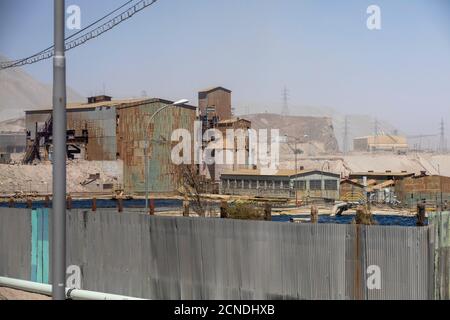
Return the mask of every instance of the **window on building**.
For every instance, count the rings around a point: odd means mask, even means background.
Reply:
[[[325,180],[325,190],[333,190],[333,191],[337,190],[337,180]]]
[[[321,180],[310,180],[310,190],[320,190],[322,189],[321,184]]]
[[[306,190],[306,181],[294,181],[294,185],[295,189],[300,190]]]

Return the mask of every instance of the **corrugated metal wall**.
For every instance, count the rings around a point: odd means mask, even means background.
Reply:
[[[166,104],[162,102],[152,102],[137,106],[118,110],[119,119],[118,138],[118,143],[120,155],[124,162],[124,188],[127,193],[145,193],[145,167],[144,163],[145,147],[145,134],[149,134],[149,190],[153,193],[170,193],[175,191],[177,183],[176,169],[171,160],[171,155],[172,149],[177,143],[171,142],[171,136],[174,130],[183,128],[189,130],[192,134],[196,115],[195,108],[175,107],[171,107],[161,112],[155,120],[153,125],[148,128],[149,118],[159,109]]]
[[[420,228],[402,227],[342,225],[334,224],[294,224],[279,222],[269,222],[173,217],[152,217],[135,213],[119,214],[113,211],[101,210],[94,212],[79,210],[68,213],[68,264],[82,267],[82,289],[156,299],[433,299],[434,271],[434,247],[433,226]],[[0,209],[0,275],[30,280],[31,233],[30,210]],[[368,266],[378,265],[380,272],[381,288],[370,290],[366,284],[369,279]],[[440,262],[441,282],[448,280],[449,270]],[[441,287],[448,288],[448,282]]]
[[[69,227],[71,248],[70,263],[82,266],[84,289],[104,291],[156,299],[427,299],[432,298],[432,286],[429,244],[428,240],[430,227],[418,228],[324,224],[315,225],[212,219],[150,217],[136,214],[120,215],[112,212],[102,211],[94,214],[80,211],[71,213]],[[372,265],[378,265],[381,271],[381,290],[371,290],[367,288],[367,268]]]
[[[0,276],[22,279],[31,279],[31,211],[18,209],[0,208]]]
[[[450,300],[450,212],[439,212],[434,214],[430,215],[429,219],[434,228],[435,241],[434,244],[434,253],[433,257],[434,261],[435,298],[440,299]]]

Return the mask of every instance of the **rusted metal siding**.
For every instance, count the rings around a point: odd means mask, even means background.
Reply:
[[[219,88],[219,89],[213,91],[207,92],[199,92],[199,107],[203,115],[206,115],[206,107],[216,107],[216,115],[222,120],[226,120],[231,119],[232,115],[231,98],[231,93],[223,89]]]
[[[195,108],[181,107],[170,107],[157,115],[153,124],[149,126],[149,119],[154,113],[166,104],[164,101],[146,103],[138,106],[118,109],[118,129],[117,144],[120,151],[120,156],[124,163],[124,188],[127,193],[138,194],[143,194],[145,190],[145,134],[149,134],[149,191],[153,193],[171,193],[175,191],[177,186],[178,177],[176,173],[176,167],[171,160],[171,153],[173,148],[177,143],[171,141],[171,136],[174,130],[183,128],[188,130],[193,135],[194,124],[196,117]]]
[[[442,195],[442,201],[450,201],[450,177],[438,176],[424,176],[426,177],[409,178],[396,182],[395,191],[398,199],[404,203],[410,205],[415,205],[419,201],[425,199],[430,202],[435,202],[440,203]]]

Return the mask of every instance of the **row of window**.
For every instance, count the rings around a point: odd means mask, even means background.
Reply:
[[[262,180],[257,181],[249,180],[239,180],[223,179],[222,182],[224,187],[234,188],[241,189],[253,189],[257,188],[264,189],[283,189],[290,188],[289,181],[284,181]],[[324,189],[331,191],[338,191],[338,180],[324,180]],[[322,180],[309,180],[309,189],[313,191],[318,190],[322,190]],[[297,190],[307,190],[307,181],[294,181],[293,187]]]

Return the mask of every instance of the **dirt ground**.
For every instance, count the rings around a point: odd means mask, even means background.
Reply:
[[[69,193],[100,192],[112,192],[112,190],[104,190],[104,184],[115,185],[122,185],[122,161],[82,161],[78,160],[68,162],[67,169],[67,187]],[[31,194],[35,193],[42,194],[48,194],[52,192],[52,167],[51,163],[42,163],[35,165],[0,165],[0,194]],[[90,182],[90,175],[95,175],[100,173],[100,179]]]
[[[51,298],[47,296],[31,293],[26,292],[8,288],[0,287],[0,300],[51,300]]]

